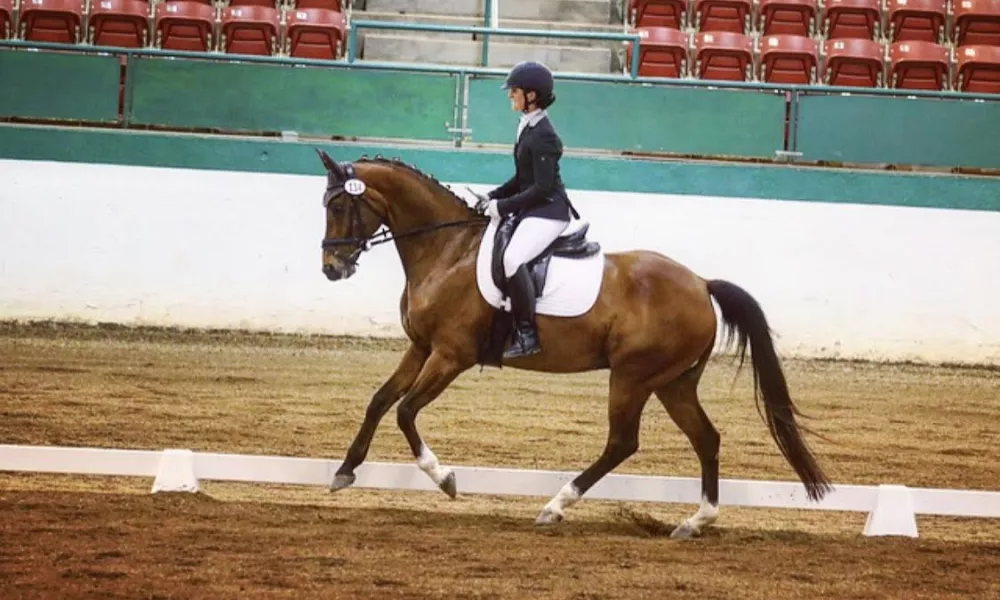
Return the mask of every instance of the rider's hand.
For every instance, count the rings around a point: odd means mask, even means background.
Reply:
[[[489,197],[473,192],[471,193],[478,199],[474,210],[480,214],[493,218],[499,218],[500,216],[497,204],[497,200],[490,199]]]
[[[475,209],[478,213],[489,217],[492,219],[499,219],[500,217],[498,206],[498,201],[483,197],[480,198],[476,205]]]
[[[500,214],[498,208],[498,204],[497,200],[488,200],[483,210],[482,214],[484,214],[492,219],[500,219]]]
[[[467,191],[474,196],[477,200],[474,209],[477,213],[482,214],[486,214],[487,206],[491,200],[488,196],[476,192],[467,187],[466,186]]]

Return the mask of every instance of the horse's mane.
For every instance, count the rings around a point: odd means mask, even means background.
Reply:
[[[415,166],[406,163],[397,158],[386,158],[380,155],[371,158],[366,155],[362,155],[356,162],[363,163],[373,163],[399,167],[417,176],[436,189],[442,192],[468,211],[473,214],[478,214],[466,201],[449,188],[444,185],[434,176],[424,172]]]

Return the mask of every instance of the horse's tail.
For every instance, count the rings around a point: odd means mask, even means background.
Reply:
[[[707,281],[709,292],[719,305],[725,330],[725,346],[731,346],[735,337],[740,368],[744,363],[748,342],[750,347],[753,367],[755,402],[760,413],[760,400],[763,396],[766,414],[761,415],[782,453],[806,487],[808,497],[813,500],[820,500],[832,487],[806,443],[801,434],[802,427],[796,422],[795,416],[801,414],[792,402],[780,362],[774,347],[769,326],[760,305],[748,292],[736,285],[722,280]]]

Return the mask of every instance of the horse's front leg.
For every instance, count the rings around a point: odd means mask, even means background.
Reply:
[[[388,411],[414,384],[421,372],[429,354],[415,345],[411,344],[394,373],[374,394],[366,411],[364,420],[330,486],[332,492],[348,487],[354,483],[356,477],[354,471],[366,458],[372,439],[381,420]]]
[[[397,408],[397,422],[408,442],[419,467],[431,478],[438,487],[452,498],[457,496],[457,488],[453,470],[441,466],[436,456],[423,441],[416,427],[415,422],[419,411],[439,396],[457,376],[474,364],[474,360],[468,362],[439,351],[434,351],[424,365],[418,377]]]

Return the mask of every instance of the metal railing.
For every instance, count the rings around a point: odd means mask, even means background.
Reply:
[[[0,40],[0,48],[28,50],[51,50],[114,55],[183,58],[214,61],[348,69],[392,70],[412,72],[449,74],[459,76],[505,76],[509,69],[470,66],[374,61],[308,59],[295,57],[251,55],[227,53],[168,50],[156,48],[132,48],[15,40]],[[950,90],[918,90],[832,86],[821,84],[780,84],[752,81],[729,81],[682,78],[647,77],[606,73],[554,72],[555,79],[599,82],[644,84],[668,87],[689,87],[715,89],[738,89],[807,95],[812,94],[835,94],[929,98],[956,100],[1000,101],[1000,94],[965,92]],[[489,29],[494,35],[517,31],[536,37],[546,37],[556,33],[566,34],[558,37],[581,37],[585,39],[600,39],[616,35],[630,40],[638,36],[608,33]],[[389,29],[396,28],[419,30],[439,26],[400,24],[366,21],[355,21],[362,24],[375,23],[375,28]],[[633,52],[632,65],[634,72],[638,71],[638,52]],[[453,29],[482,31],[488,28],[472,27],[458,27]]]
[[[490,35],[498,35],[516,37],[613,41],[631,41],[636,49],[641,39],[640,33],[580,32],[557,30],[503,28],[473,26],[458,26],[362,20],[351,21],[347,45],[347,63],[354,63],[357,56],[357,38],[359,29],[407,31],[421,31],[443,33],[452,33],[479,34],[485,36],[481,61],[484,68],[488,63],[488,39]],[[639,52],[634,51],[630,66],[630,79],[638,78]]]

